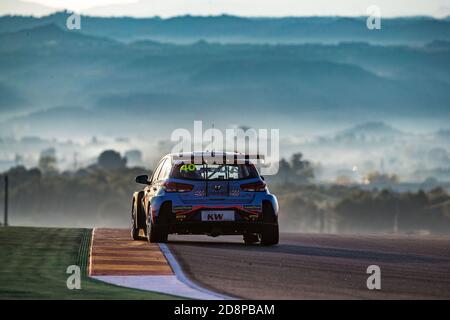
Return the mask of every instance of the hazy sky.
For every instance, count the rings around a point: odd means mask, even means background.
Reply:
[[[366,9],[371,5],[376,5],[380,8],[382,17],[418,15],[428,15],[438,17],[450,16],[450,0],[312,0],[184,0],[0,0],[0,14],[29,14],[40,15],[47,14],[56,10],[67,9],[73,10],[87,14],[106,16],[116,16],[121,15],[141,17],[158,15],[164,17],[187,14],[202,15],[232,14],[243,16],[299,16],[322,15],[337,15],[344,16],[367,15]]]

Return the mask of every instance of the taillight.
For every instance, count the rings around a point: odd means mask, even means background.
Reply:
[[[185,192],[191,192],[194,186],[189,184],[178,183],[174,182],[165,182],[163,185],[164,188],[166,192],[181,192],[179,193]]]
[[[251,192],[255,192],[266,191],[266,185],[264,182],[260,181],[259,182],[246,184],[240,186],[243,191]]]

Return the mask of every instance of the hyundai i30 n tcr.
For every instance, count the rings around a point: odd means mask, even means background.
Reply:
[[[166,242],[169,234],[204,234],[212,236],[227,235],[242,235],[244,242],[248,244],[259,242],[263,245],[274,245],[278,243],[279,236],[278,217],[278,203],[276,197],[270,193],[264,180],[259,174],[250,156],[239,153],[197,152],[194,153],[169,154],[163,157],[150,177],[143,175],[136,177],[136,182],[145,185],[144,190],[133,193],[132,206],[132,223],[131,234],[134,240],[139,239],[139,231],[142,229],[149,242]]]

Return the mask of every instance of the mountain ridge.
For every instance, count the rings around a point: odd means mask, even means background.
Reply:
[[[450,20],[430,17],[408,17],[383,19],[383,33],[366,29],[366,17],[284,17],[280,18],[262,17],[243,17],[230,15],[200,16],[185,15],[166,18],[153,17],[145,18],[81,16],[82,26],[82,33],[108,37],[127,42],[140,39],[160,40],[164,42],[189,43],[201,40],[229,43],[300,43],[315,42],[334,43],[353,40],[389,44],[399,43],[420,44],[434,40],[450,40]],[[59,12],[40,18],[17,16],[0,16],[0,30],[9,31],[31,27],[39,24],[52,22],[64,28],[69,14],[65,12]]]
[[[207,121],[231,122],[245,110],[242,116],[251,125],[285,117],[307,121],[327,118],[337,122],[359,122],[369,119],[390,119],[407,118],[416,121],[426,118],[442,120],[449,116],[448,102],[450,98],[450,49],[445,41],[431,42],[431,46],[386,45],[355,41],[336,44],[227,44],[202,41],[191,44],[164,43],[142,39],[132,42],[124,42],[90,33],[86,30],[70,31],[53,22],[46,24],[44,18],[39,25],[25,30],[7,32],[0,35],[0,81],[25,98],[27,103],[19,113],[69,106],[81,106],[92,112],[98,131],[103,126],[110,128],[125,118],[134,126],[121,123],[126,131],[139,131],[151,121],[158,125],[158,117],[168,117],[174,125],[193,120],[197,115]],[[2,124],[3,131],[15,130],[14,121],[21,128],[32,131],[39,124],[27,117]],[[2,108],[13,112],[16,108],[12,103]],[[75,112],[66,121],[76,121],[77,116]]]

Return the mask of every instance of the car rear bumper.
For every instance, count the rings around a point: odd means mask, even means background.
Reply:
[[[266,201],[270,202],[277,216],[278,212],[278,203],[276,198],[274,195],[261,192],[262,193],[257,193],[251,202],[235,202],[231,203],[227,201],[199,201],[195,203],[187,203],[181,199],[178,194],[167,194],[153,197],[150,204],[155,215],[158,215],[160,206],[166,202],[170,202],[172,207],[172,211],[177,214],[186,214],[188,215],[193,212],[204,209],[206,210],[210,209],[211,210],[221,209],[226,210],[235,210],[244,211],[249,213],[260,212],[263,202]]]
[[[261,233],[262,229],[265,225],[276,225],[276,223],[270,223],[241,221],[225,221],[217,222],[195,221],[185,221],[181,222],[177,222],[169,224],[169,233],[186,234],[205,234],[214,236],[223,235],[241,235],[247,233]]]

